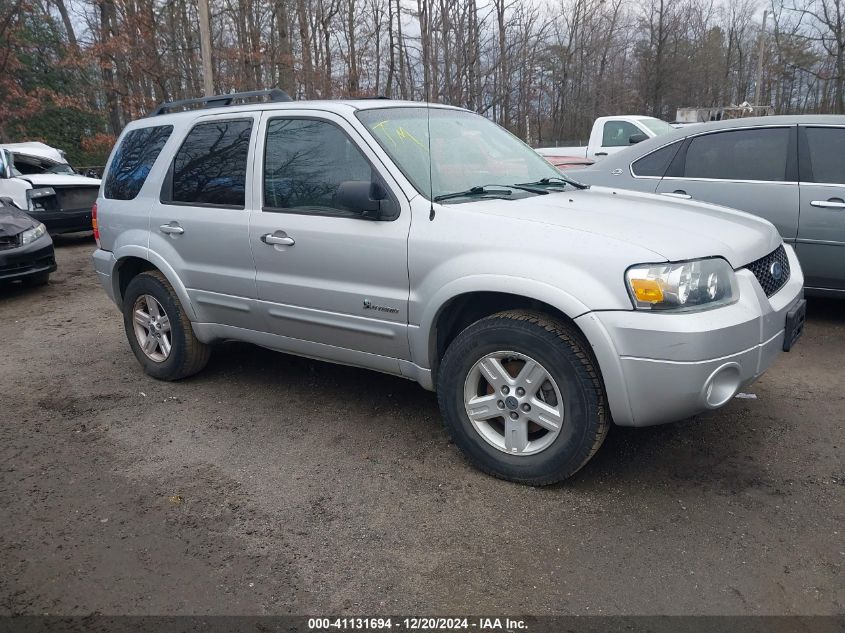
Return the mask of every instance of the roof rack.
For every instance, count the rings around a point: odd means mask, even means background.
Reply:
[[[178,108],[193,105],[201,105],[205,108],[211,108],[230,106],[234,100],[241,100],[262,97],[268,97],[268,101],[273,102],[287,102],[293,99],[284,91],[277,88],[208,96],[163,103],[157,106],[148,116],[152,117],[164,114]]]

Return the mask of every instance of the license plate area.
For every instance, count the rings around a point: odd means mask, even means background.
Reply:
[[[785,333],[783,345],[783,350],[788,352],[800,338],[803,335],[806,318],[806,300],[802,299],[788,311],[786,318]]]

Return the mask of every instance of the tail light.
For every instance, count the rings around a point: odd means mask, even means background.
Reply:
[[[98,226],[97,210],[97,206],[96,201],[92,208],[92,225],[93,233],[98,247],[99,249],[100,243],[100,236]]]

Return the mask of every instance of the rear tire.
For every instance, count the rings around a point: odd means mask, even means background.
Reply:
[[[444,422],[455,443],[476,467],[499,478],[536,486],[552,484],[572,476],[594,455],[606,437],[610,423],[603,382],[589,346],[575,326],[560,319],[536,312],[519,310],[502,312],[480,320],[462,331],[448,348],[439,371],[437,393]]]
[[[123,299],[124,326],[128,340],[133,352],[147,374],[161,380],[173,381],[195,374],[205,367],[210,357],[210,347],[198,340],[175,292],[165,277],[158,271],[148,271],[138,274],[129,284]]]

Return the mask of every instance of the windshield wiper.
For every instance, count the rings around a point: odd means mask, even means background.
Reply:
[[[545,195],[549,193],[547,190],[532,186],[535,183],[527,183],[525,184],[501,185],[496,184],[480,186],[476,186],[464,191],[442,194],[434,197],[434,201],[440,202],[444,200],[462,197],[469,197],[483,195],[499,195],[508,196],[512,195],[512,189],[517,189],[541,195]]]
[[[561,184],[570,185],[578,189],[586,189],[590,186],[564,177],[553,176],[551,177],[544,177],[537,181],[528,183],[518,183],[522,186],[544,186]]]

